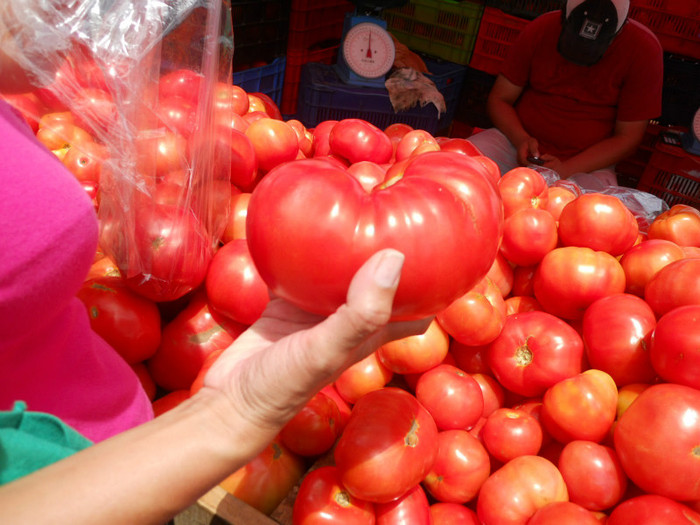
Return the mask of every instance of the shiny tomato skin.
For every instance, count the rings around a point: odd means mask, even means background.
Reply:
[[[68,169],[79,181],[83,182],[99,184],[103,163],[109,156],[107,148],[103,145],[96,142],[88,142],[90,141],[73,145],[69,148],[62,160],[62,162]]]
[[[198,102],[200,85],[203,78],[202,75],[192,70],[183,68],[169,72],[161,76],[158,87],[159,97],[161,99],[173,96],[178,96],[183,98],[194,104]]]
[[[550,186],[548,189],[548,202],[545,208],[552,215],[557,222],[560,218],[561,212],[564,206],[575,199],[577,195],[569,189],[559,186]]]
[[[700,391],[687,386],[668,383],[659,383],[646,388],[629,406],[616,423],[613,436],[615,449],[625,471],[632,482],[644,491],[682,501],[694,501],[700,499],[700,456]]]
[[[260,316],[269,302],[269,295],[267,287],[257,271],[249,253],[246,239],[237,239],[225,244],[214,254],[205,279],[205,286],[210,306],[219,313],[241,324],[252,325]]]
[[[343,485],[356,497],[376,503],[388,503],[402,496],[423,479],[433,465],[438,452],[438,430],[431,416],[409,392],[393,387],[387,387],[365,395],[355,404],[350,418],[334,450],[334,460],[340,471]]]
[[[414,374],[424,372],[442,363],[449,351],[450,337],[436,320],[432,320],[424,334],[415,335],[385,343],[376,352],[377,356],[383,365],[394,373],[405,374]]]
[[[236,239],[244,239],[246,235],[246,221],[248,204],[252,193],[244,192],[232,194],[229,204],[229,211],[225,228],[221,238],[221,243],[226,243]]]
[[[610,375],[600,370],[588,369],[580,374],[564,379],[550,387],[544,394],[541,418],[544,427],[554,438],[563,443],[578,439],[600,442],[607,436],[615,420],[616,415],[618,391],[614,381]]]
[[[644,298],[650,305],[657,316],[661,316],[673,309],[680,306],[696,304],[700,304],[700,258],[685,258],[673,262],[663,267],[650,279],[645,288]]]
[[[546,254],[538,266],[533,279],[534,296],[546,311],[564,319],[577,320],[582,318],[587,307],[596,300],[604,296],[625,292],[625,272],[616,258],[606,252],[593,250],[588,247],[557,247]]]
[[[339,394],[348,404],[353,405],[362,397],[370,392],[380,389],[387,385],[392,378],[394,374],[390,369],[383,365],[376,351],[363,359],[355,363],[342,372],[340,376],[335,380],[334,385]]]
[[[230,475],[219,484],[226,491],[264,514],[269,515],[273,512],[302,477],[306,469],[305,460],[290,451],[276,439],[270,443],[254,458],[245,465]]]
[[[376,525],[432,525],[430,510],[430,506],[425,492],[420,484],[417,484],[406,493],[396,500],[390,502],[375,504]]]
[[[436,502],[431,505],[430,509],[433,525],[480,525],[477,515],[472,509],[460,504],[443,502]]]
[[[335,401],[322,392],[318,392],[305,405],[280,431],[279,436],[282,443],[293,452],[301,456],[308,457],[319,456],[331,449],[340,434],[340,412]]]
[[[491,469],[489,456],[487,451],[479,440],[467,431],[462,429],[441,431],[438,435],[438,454],[432,467],[422,482],[427,491],[434,500],[442,502],[461,503],[466,503],[473,500],[481,487],[490,474]]]
[[[475,424],[482,415],[484,407],[483,395],[479,384],[469,374],[450,364],[441,364],[422,373],[419,377],[415,386],[415,395],[418,400],[431,414],[439,430],[460,429],[469,428]]]
[[[643,494],[625,500],[612,510],[605,525],[626,525],[630,524],[651,525],[696,525],[700,520],[700,514],[684,504],[666,497],[654,494]]]
[[[660,318],[652,335],[649,353],[654,370],[667,382],[686,385],[700,390],[700,304],[682,306],[669,311]]]
[[[440,149],[439,145],[433,136],[427,131],[420,129],[416,129],[408,132],[403,136],[396,146],[395,157],[396,161],[400,161],[413,155],[418,154],[426,149],[436,151]]]
[[[514,265],[525,266],[535,265],[550,251],[556,247],[558,242],[557,225],[555,220],[551,213],[543,209],[537,208],[525,208],[510,215],[505,221],[503,239],[500,250],[504,257]]]
[[[498,183],[499,192],[503,201],[505,219],[522,209],[533,208],[546,208],[548,201],[548,188],[545,180],[540,173],[530,168],[524,167],[517,167],[503,174]]]
[[[638,296],[625,293],[612,295],[597,300],[588,307],[583,318],[582,334],[587,359],[590,366],[601,370],[610,374],[618,386],[634,383],[644,383],[653,381],[656,375],[650,359],[650,346],[652,334],[656,325],[656,318],[653,311],[645,301]]]
[[[537,300],[531,296],[510,296],[505,300],[506,310],[506,315],[531,311],[542,311],[543,309]]]
[[[321,122],[312,129],[312,131],[314,138],[314,157],[325,157],[330,155],[329,135],[332,129],[338,121],[334,120],[328,120]]]
[[[613,448],[595,442],[583,440],[574,440],[564,446],[559,457],[558,467],[567,485],[570,501],[574,502],[591,511],[602,511],[612,508],[624,498],[628,483],[627,477]]]
[[[76,295],[87,308],[91,328],[106,341],[130,364],[135,364],[150,358],[157,350],[161,342],[161,314],[156,304],[129,289],[121,280],[105,278],[85,282]]]
[[[542,445],[543,433],[540,423],[533,415],[523,410],[512,408],[500,408],[489,414],[481,431],[481,438],[490,455],[499,461],[505,463],[516,457],[526,455],[537,455]]]
[[[330,465],[319,467],[308,472],[303,478],[293,504],[292,521],[293,525],[312,525],[323,522],[332,523],[341,523],[351,525],[375,525],[374,504],[353,497],[342,485],[337,467]]]
[[[513,268],[504,256],[499,251],[496,256],[492,265],[487,274],[487,277],[493,281],[500,291],[503,298],[508,297],[512,290],[514,277]]]
[[[537,510],[527,522],[528,525],[549,525],[553,524],[562,525],[600,525],[598,518],[591,512],[578,504],[568,501],[560,501],[551,503]]]
[[[620,259],[626,278],[626,292],[639,296],[644,298],[644,290],[646,285],[660,269],[669,264],[685,257],[682,247],[670,241],[661,239],[647,239],[629,249]]]
[[[504,406],[505,402],[505,391],[498,381],[493,376],[482,373],[473,373],[471,375],[479,385],[484,401],[484,408],[481,417],[486,418],[495,410]]]
[[[455,366],[471,374],[477,373],[492,374],[487,361],[487,355],[488,345],[479,345],[477,346],[465,345],[451,338],[450,343],[449,352],[455,360]]]
[[[489,346],[487,354],[488,364],[494,375],[505,388],[517,394],[529,397],[541,395],[548,388],[563,379],[577,375],[582,370],[583,343],[580,335],[566,322],[546,312],[534,311],[508,316],[502,332]]]
[[[671,241],[681,246],[696,247],[700,247],[700,211],[690,206],[681,204],[676,204],[666,211],[657,216],[650,226],[648,234],[648,239],[663,239]]]
[[[563,246],[572,246],[587,247],[595,251],[602,251],[619,257],[635,244],[639,231],[638,223],[629,209],[615,196],[598,193],[584,193],[566,205],[562,210],[559,220],[559,237]]]
[[[295,132],[286,122],[271,118],[262,118],[250,123],[244,134],[249,138],[255,152],[259,169],[263,172],[267,172],[273,168],[288,161],[294,160],[297,156],[299,149],[298,140]]]
[[[454,137],[450,138],[442,138],[438,141],[442,150],[447,151],[454,151],[458,153],[470,156],[481,156],[481,151],[468,140],[464,138]]]
[[[329,314],[342,304],[351,278],[362,263],[380,248],[392,247],[404,253],[406,258],[394,304],[393,318],[398,319],[420,318],[436,313],[465,292],[487,273],[495,256],[502,226],[501,205],[493,185],[472,168],[470,157],[448,152],[433,152],[416,156],[408,166],[402,178],[390,186],[368,194],[355,179],[344,171],[318,159],[290,162],[268,173],[256,188],[249,204],[247,220],[247,237],[256,266],[272,292],[314,313]]]
[[[330,152],[348,160],[352,164],[360,161],[367,160],[380,164],[386,163],[392,158],[394,149],[390,139],[386,133],[372,124],[361,119],[348,118],[340,121],[333,126],[329,133],[329,140]]]
[[[158,115],[162,124],[169,130],[185,137],[190,137],[196,126],[196,107],[186,99],[179,96],[172,96],[160,100],[158,106]]]
[[[569,500],[565,482],[554,464],[545,458],[538,456],[519,456],[492,473],[482,486],[477,501],[477,514],[483,525],[494,525],[525,524],[537,510],[552,502]]]

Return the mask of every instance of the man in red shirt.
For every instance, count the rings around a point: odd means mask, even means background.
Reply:
[[[663,52],[656,36],[644,26],[627,18],[630,0],[568,0],[563,10],[543,14],[526,26],[512,46],[489,96],[488,110],[495,127],[472,136],[470,140],[482,153],[496,161],[503,173],[520,165],[541,164],[555,171],[561,179],[572,179],[585,189],[598,190],[617,183],[614,165],[634,152],[642,139],[649,120],[660,116],[663,79]]]

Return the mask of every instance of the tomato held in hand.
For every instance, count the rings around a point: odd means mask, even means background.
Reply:
[[[390,247],[401,251],[406,257],[394,303],[393,319],[415,319],[435,314],[469,289],[485,275],[493,263],[502,231],[502,207],[495,188],[483,175],[471,157],[449,152],[431,152],[413,158],[400,179],[386,187],[367,193],[356,179],[345,171],[321,160],[314,159],[291,162],[281,166],[266,175],[253,193],[248,207],[247,236],[253,261],[272,292],[311,312],[328,315],[344,302],[351,278],[363,262],[380,249]]]
[[[413,395],[399,388],[387,387],[365,395],[354,406],[350,419],[336,445],[334,452],[335,465],[339,468],[343,485],[356,497],[377,503],[387,503],[402,496],[422,480],[434,463],[438,450],[438,431],[432,417]]]

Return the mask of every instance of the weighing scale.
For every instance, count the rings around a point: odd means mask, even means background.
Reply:
[[[386,29],[388,23],[379,16],[382,9],[400,6],[406,4],[408,0],[353,0],[356,6],[355,11],[346,15],[344,22],[343,35],[335,68],[340,78],[347,84],[360,86],[384,88],[385,76],[393,66],[395,55],[395,47],[393,39]]]
[[[681,141],[684,149],[691,154],[700,156],[700,108],[698,108],[692,119],[689,131],[681,134]]]

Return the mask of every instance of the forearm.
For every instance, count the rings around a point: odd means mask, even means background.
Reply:
[[[235,436],[230,423],[224,424],[222,417],[235,417],[226,398],[206,390],[155,420],[86,449],[70,457],[0,488],[0,522],[17,525],[28,524],[137,524],[146,523],[163,524],[178,512],[192,503],[257,452],[260,437],[245,436],[246,425],[242,421],[240,434]]]
[[[616,135],[595,144],[563,162],[558,172],[562,178],[567,178],[576,173],[586,173],[612,166],[631,155],[636,149],[639,143],[638,138],[624,135]]]

